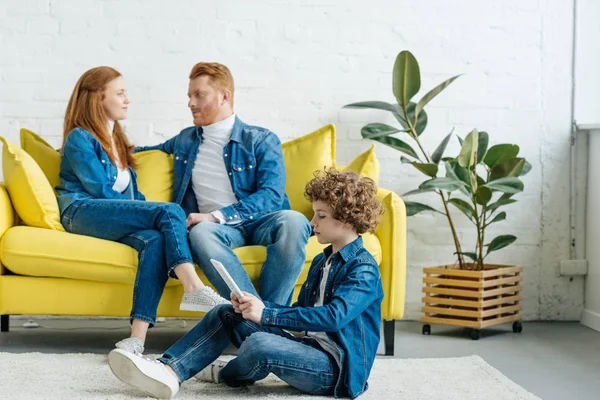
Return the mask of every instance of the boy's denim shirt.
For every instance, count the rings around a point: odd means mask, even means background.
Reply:
[[[65,209],[76,200],[90,198],[124,200],[132,200],[127,194],[120,193],[112,189],[117,177],[118,169],[111,161],[98,140],[87,129],[77,128],[70,132],[61,152],[60,173],[61,184],[56,187],[58,204],[62,215]],[[145,200],[143,194],[138,190],[137,181],[137,176],[133,168],[129,168],[133,190],[134,200]]]
[[[297,302],[290,307],[281,306],[266,302],[262,317],[261,323],[295,331],[324,331],[337,346],[341,356],[341,364],[340,375],[334,391],[335,397],[357,397],[368,388],[367,380],[375,358],[380,338],[381,304],[383,297],[383,292],[379,268],[373,257],[363,246],[363,241],[360,237],[333,255],[329,274],[325,288],[324,305],[319,307],[313,306],[317,297],[325,261],[332,251],[331,245],[313,259],[307,278],[300,291]]]
[[[271,212],[290,209],[289,201],[285,193],[286,175],[281,143],[277,136],[267,129],[246,124],[236,117],[230,139],[223,149],[223,157],[232,188],[238,202],[221,209],[226,221],[238,221],[242,223],[259,218]],[[173,202],[180,204],[186,213],[198,212],[197,201],[191,185],[192,174],[199,147],[202,142],[202,127],[191,126],[183,130],[176,136],[162,144],[154,146],[139,147],[135,151],[160,150],[173,156],[174,167],[173,190]]]

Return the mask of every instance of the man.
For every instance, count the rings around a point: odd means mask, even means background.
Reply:
[[[188,106],[193,116],[194,126],[182,130],[177,136],[158,146],[145,147],[140,150],[160,150],[173,155],[174,167],[173,201],[181,205],[186,212],[192,256],[210,281],[224,298],[230,299],[230,290],[210,262],[211,257],[222,262],[241,289],[254,295],[258,294],[233,249],[245,245],[262,245],[267,247],[267,258],[262,267],[259,284],[262,300],[283,304],[290,304],[294,286],[305,262],[305,248],[311,229],[308,220],[301,214],[291,210],[285,190],[286,176],[280,141],[275,134],[266,129],[243,123],[233,111],[234,95],[233,77],[226,66],[216,63],[197,63],[191,71],[188,93]]]

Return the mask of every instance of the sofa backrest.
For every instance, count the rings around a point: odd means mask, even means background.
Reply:
[[[291,208],[302,213],[308,218],[312,218],[312,208],[310,204],[304,197],[304,189],[306,184],[314,175],[315,171],[335,166],[336,139],[335,126],[330,124],[299,138],[283,143],[282,147],[287,177],[286,192],[290,200]],[[166,202],[171,201],[172,195],[173,169],[172,156],[166,154],[159,151],[138,152],[135,156],[138,166],[137,172],[139,188],[149,201],[159,201]],[[60,154],[38,135],[26,129],[21,129],[21,146],[38,164],[49,181],[53,183],[59,182],[58,174],[60,162]],[[377,181],[379,174],[379,166],[373,148],[357,157],[347,168],[364,176],[368,176]]]

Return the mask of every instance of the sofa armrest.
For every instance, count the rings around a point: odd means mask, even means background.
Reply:
[[[4,234],[5,232],[15,224],[15,215],[13,207],[9,196],[6,188],[3,182],[0,182],[0,239]],[[4,268],[0,261],[0,275],[4,275]]]
[[[384,213],[381,217],[381,221],[375,233],[380,242],[382,253],[380,268],[384,293],[384,299],[382,305],[382,319],[387,320],[401,319],[404,313],[406,282],[406,213],[405,204],[399,196],[387,189],[378,188],[377,196],[384,208]]]

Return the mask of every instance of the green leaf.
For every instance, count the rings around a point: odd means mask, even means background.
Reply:
[[[417,117],[423,109],[426,104],[427,104],[440,93],[456,79],[461,75],[457,75],[443,82],[431,90],[421,98],[417,105],[416,110]]]
[[[496,145],[490,148],[485,156],[483,161],[489,168],[493,168],[497,165],[503,161],[508,158],[512,158],[517,156],[519,151],[519,146],[510,144],[499,144],[501,145]]]
[[[414,161],[407,158],[403,156],[401,156],[400,159],[403,164],[412,164]]]
[[[486,183],[485,186],[493,190],[499,191],[501,192],[514,194],[515,193],[522,192],[524,186],[522,182],[518,178],[510,177],[502,178]]]
[[[400,130],[392,126],[386,124],[380,123],[369,123],[361,129],[361,134],[363,138],[368,139],[374,139],[380,137],[387,136],[396,133],[401,132]]]
[[[419,194],[431,192],[433,192],[437,189],[431,188],[425,190],[417,189],[405,193],[400,197],[404,198],[403,197]]]
[[[461,167],[455,159],[450,160],[452,161],[446,161],[445,164],[446,173],[446,177],[464,182],[466,185],[460,188],[461,193],[471,198],[470,187],[470,183],[469,178],[470,172],[465,168]]]
[[[471,221],[475,222],[475,211],[473,207],[465,201],[461,199],[456,198],[452,198],[448,200],[448,201],[465,214]]]
[[[477,164],[481,163],[487,151],[488,146],[489,142],[489,135],[485,132],[479,132],[478,152],[476,153],[478,154],[477,159]]]
[[[412,148],[412,147],[403,141],[399,139],[388,136],[384,136],[382,137],[376,137],[372,139],[395,149],[413,157],[418,160],[419,158],[416,152]]]
[[[391,112],[401,125],[406,132],[409,128],[409,125],[404,117],[404,113],[401,107],[397,104],[393,104],[381,101],[367,101],[363,102],[352,103],[342,107],[344,108],[363,109],[375,109],[380,110],[387,111]],[[411,104],[415,104],[412,107],[413,111],[417,104],[412,103]],[[426,122],[426,114],[423,118]],[[410,114],[410,103],[409,105],[409,111],[409,116]],[[419,120],[422,120],[420,116]]]
[[[412,162],[411,164],[417,169],[426,175],[431,177],[434,178],[437,176],[438,170],[438,165],[430,163],[424,163]]]
[[[472,252],[455,252],[454,255],[460,254],[464,255],[470,258],[474,261],[476,262],[478,261],[478,257],[476,253]]]
[[[389,103],[381,101],[363,101],[365,102],[360,102],[348,104],[342,107],[346,108],[365,109],[363,108],[371,109],[375,109],[394,112],[395,110],[394,104]]]
[[[479,141],[478,136],[478,131],[475,129],[468,134],[463,143],[460,153],[458,157],[458,161],[459,165],[468,169],[469,169],[475,164]]]
[[[498,208],[506,205],[511,204],[516,202],[516,200],[508,198],[503,198],[501,197],[500,199],[487,207],[486,208],[486,212],[493,212]]]
[[[529,162],[525,161],[525,163],[521,172],[520,176],[524,176],[525,175],[532,169],[532,166]]]
[[[423,110],[418,116],[416,123],[414,127],[418,135],[421,135],[424,131],[427,125],[428,121],[427,113]],[[410,103],[407,109],[407,113],[413,122],[414,124],[415,116],[415,107],[416,107],[415,103]]]
[[[464,142],[462,138],[459,136],[457,136],[457,140],[458,139],[460,145],[462,146]]]
[[[465,186],[464,182],[450,178],[444,177],[439,178],[435,178],[424,182],[419,186],[419,189],[424,190],[431,189],[431,188],[440,190],[453,191]]]
[[[493,223],[505,220],[506,218],[506,212],[502,212],[498,214],[494,217],[494,219],[487,223],[486,226],[488,226]]]
[[[509,177],[518,177],[520,176],[526,162],[524,158],[507,158],[498,164],[491,170],[490,181],[496,180],[500,178]]]
[[[442,141],[438,146],[432,155],[432,162],[438,165],[440,161],[446,148],[449,141],[453,133],[454,129],[452,129],[452,130]]]
[[[393,76],[393,92],[398,102],[402,106],[406,106],[410,101],[418,92],[420,89],[420,72],[418,63],[414,56],[408,51],[403,51],[398,54],[394,65]]]
[[[421,135],[425,129],[427,125],[428,120],[427,113],[424,111],[420,113],[415,126],[415,113],[416,103],[411,102],[406,106],[408,118],[414,126],[417,135]],[[411,129],[405,117],[404,116],[404,112],[400,105],[396,104],[394,107],[394,115],[403,128],[408,131]]]
[[[476,193],[476,198],[477,204],[479,204],[484,206],[490,201],[492,197],[492,190],[484,186],[479,186]]]
[[[406,211],[406,215],[409,216],[413,216],[421,212],[426,211],[431,211],[440,213],[439,211],[425,204],[414,202],[403,202],[405,203]]]
[[[517,239],[515,236],[511,235],[500,235],[492,240],[490,243],[485,245],[485,246],[489,247],[488,248],[486,255],[492,252],[492,251],[496,251],[505,247],[511,244]]]

